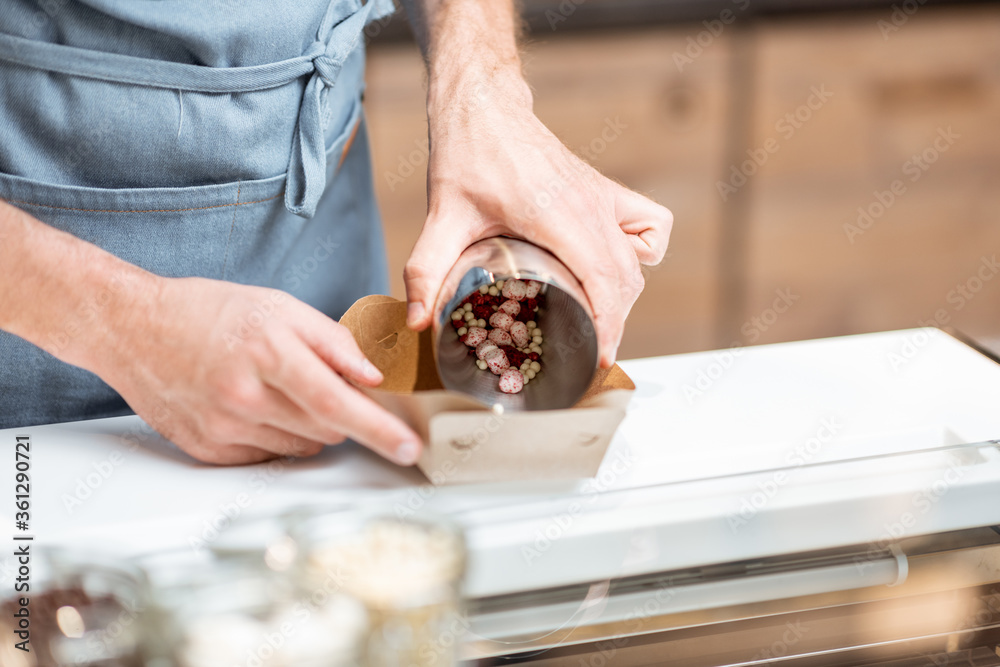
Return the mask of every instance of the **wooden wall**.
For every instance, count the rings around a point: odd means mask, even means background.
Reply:
[[[525,52],[526,72],[535,90],[537,114],[572,148],[588,145],[612,118],[627,126],[593,161],[599,169],[671,208],[677,220],[667,261],[647,274],[647,289],[631,315],[621,353],[623,358],[908,327],[936,319],[979,338],[1000,338],[1000,270],[990,259],[1000,255],[1000,7],[925,7],[893,24],[891,10],[734,22],[712,36],[700,22],[620,31],[537,31]],[[403,296],[401,269],[422,223],[425,209],[426,132],[422,62],[412,43],[375,44],[371,47],[367,107],[381,205],[389,243],[394,295]]]

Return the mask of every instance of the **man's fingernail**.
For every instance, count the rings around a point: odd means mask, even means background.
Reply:
[[[408,323],[412,325],[418,323],[423,319],[425,312],[423,305],[419,302],[412,302],[408,304],[407,317]]]
[[[419,457],[420,447],[418,443],[412,441],[408,441],[403,443],[397,448],[395,456],[399,464],[408,466],[416,463]]]
[[[368,379],[373,380],[382,380],[382,373],[369,360],[365,359],[360,364],[361,374]]]

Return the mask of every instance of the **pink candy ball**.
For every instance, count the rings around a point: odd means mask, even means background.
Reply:
[[[512,345],[513,341],[510,334],[502,329],[497,328],[490,331],[487,338],[498,346],[505,345]]]
[[[489,324],[496,329],[500,329],[506,331],[510,328],[514,321],[512,316],[506,312],[499,310],[492,314],[489,320]]]
[[[509,332],[515,346],[519,348],[527,346],[531,340],[532,337],[525,323],[518,321],[511,325]]]
[[[508,300],[499,305],[499,310],[506,313],[512,317],[516,317],[519,313],[521,309],[520,305],[517,301],[513,300]]]
[[[485,355],[492,350],[498,349],[497,345],[491,340],[487,340],[480,343],[476,348],[476,355],[480,360],[484,359]]]
[[[502,350],[497,349],[489,351],[484,357],[484,358],[489,368],[494,374],[499,375],[505,370],[509,368],[509,362],[506,356]]]
[[[522,374],[518,369],[508,368],[501,373],[499,381],[499,387],[502,392],[512,394],[520,392],[524,385],[524,378]]]
[[[502,294],[505,298],[520,301],[526,298],[527,290],[527,285],[522,281],[514,279],[510,279],[505,282],[502,290]]]
[[[465,344],[470,347],[476,347],[488,339],[488,334],[486,329],[478,327],[470,327],[465,336]]]

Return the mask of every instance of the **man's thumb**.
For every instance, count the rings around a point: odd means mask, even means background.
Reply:
[[[428,218],[404,268],[404,279],[408,301],[407,324],[412,329],[421,330],[431,324],[435,302],[445,278],[460,256],[472,241],[460,232],[464,226],[460,224],[451,225],[443,218]]]

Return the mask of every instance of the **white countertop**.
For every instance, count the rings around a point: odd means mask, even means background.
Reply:
[[[628,361],[621,364],[638,388],[596,479],[567,482],[430,487],[416,469],[401,469],[352,444],[335,447],[309,460],[222,469],[197,463],[132,417],[0,431],[5,451],[12,452],[15,434],[32,436],[32,531],[39,543],[61,543],[133,553],[195,545],[240,504],[244,515],[313,502],[380,502],[391,513],[410,506],[453,515],[468,528],[471,553],[468,591],[481,595],[753,557],[881,540],[899,524],[906,536],[1000,522],[1000,449],[901,456],[827,466],[813,464],[1000,438],[1000,365],[937,330],[922,329],[792,343]],[[12,474],[3,474],[0,499],[13,497]],[[11,503],[4,501],[0,520],[12,527]]]

